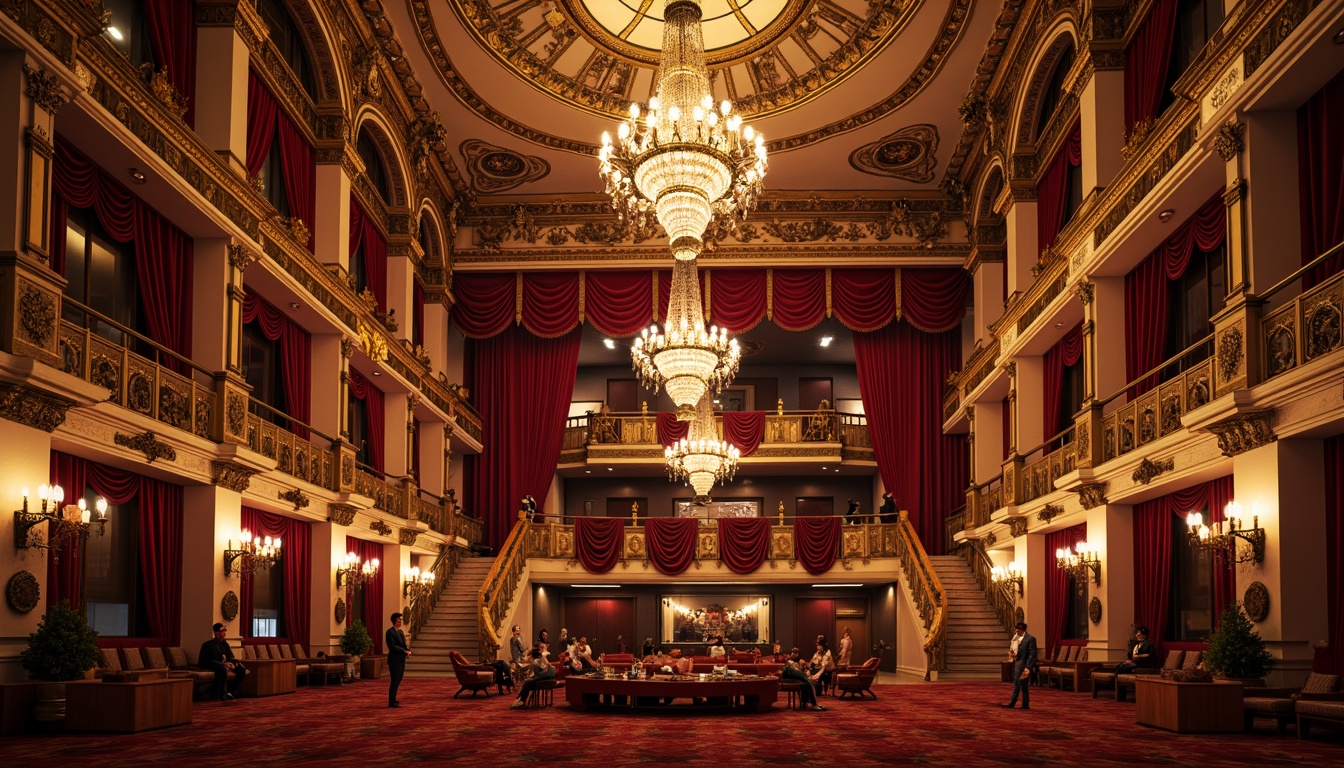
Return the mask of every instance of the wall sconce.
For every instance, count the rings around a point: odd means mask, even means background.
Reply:
[[[403,597],[409,597],[413,600],[418,600],[428,593],[435,581],[435,574],[431,571],[421,572],[418,567],[412,567],[403,583]]]
[[[1100,562],[1098,552],[1089,546],[1086,541],[1078,541],[1073,548],[1057,549],[1057,568],[1068,572],[1074,580],[1078,594],[1085,594],[1089,571],[1093,583],[1099,586],[1101,582],[1100,571]]]
[[[249,530],[244,529],[237,547],[232,546],[231,538],[224,552],[224,572],[226,578],[236,573],[243,579],[247,579],[255,572],[264,568],[268,569],[280,560],[282,541],[278,538],[273,539],[269,536],[255,538]]]
[[[1006,567],[997,565],[992,568],[991,575],[992,582],[996,585],[1011,590],[1015,587],[1016,593],[1020,598],[1024,593],[1024,575],[1017,561],[1012,561]]]
[[[1243,529],[1242,505],[1233,500],[1225,507],[1224,520],[1209,526],[1204,524],[1202,513],[1190,512],[1186,517],[1189,538],[1192,544],[1222,555],[1226,567],[1232,567],[1240,563],[1261,563],[1265,555],[1265,531],[1258,526],[1258,513],[1252,515],[1252,526]],[[1237,539],[1244,540],[1250,545],[1248,549],[1239,549]],[[1253,505],[1253,512],[1259,509]]]
[[[345,587],[360,587],[376,575],[380,566],[380,561],[375,558],[361,564],[360,558],[356,553],[348,552],[341,566],[336,569],[336,584],[338,588]]]
[[[108,503],[101,496],[96,500],[97,519],[93,519],[85,500],[81,498],[76,505],[62,505],[65,490],[59,485],[48,486],[44,484],[39,486],[39,511],[29,511],[29,492],[27,488],[22,489],[22,509],[14,512],[14,526],[15,548],[20,550],[29,548],[50,549],[55,559],[66,540],[74,537],[87,538],[93,524],[97,524],[99,536],[104,535],[107,522]],[[33,529],[43,523],[49,523],[48,535],[45,541],[33,536]]]

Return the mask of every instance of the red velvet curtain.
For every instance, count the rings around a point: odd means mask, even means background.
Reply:
[[[604,573],[612,569],[620,559],[624,544],[624,520],[620,518],[604,518],[580,517],[575,520],[575,543],[576,557],[586,570],[593,573]],[[658,518],[649,518],[648,523]]]
[[[309,232],[309,239],[305,244],[310,253],[315,250],[316,214],[316,170],[315,153],[307,138],[289,116],[282,111],[277,111],[276,134],[280,144],[281,161],[284,169],[283,182],[291,217],[298,217],[305,225]],[[383,252],[385,259],[386,247],[384,243]]]
[[[515,523],[518,500],[529,494],[543,507],[559,458],[565,422],[575,380],[581,331],[577,328],[558,338],[540,338],[521,329],[513,328],[488,339],[469,339],[466,344],[464,373],[476,407],[484,421],[483,453],[465,459],[467,508],[486,521],[489,544],[498,551]]]
[[[347,535],[347,551],[359,555],[361,564],[374,559],[380,560],[380,567],[376,574],[361,588],[364,622],[373,642],[372,649],[374,654],[381,654],[383,650],[384,617],[383,612],[383,587],[385,575],[391,564],[383,561],[383,547],[381,543],[363,540]],[[346,597],[348,603],[354,600],[354,588],[348,588]]]
[[[670,576],[678,575],[686,570],[694,560],[699,524],[696,518],[650,517],[645,519],[646,537],[646,546],[650,561],[660,573]]]
[[[158,69],[165,70],[169,80],[178,92],[185,100],[187,109],[184,120],[188,127],[194,127],[194,116],[197,38],[195,19],[196,10],[195,3],[188,0],[143,0],[146,23],[151,51]]]
[[[306,424],[310,419],[311,409],[310,399],[311,385],[311,338],[308,332],[259,296],[249,290],[244,297],[242,322],[256,322],[265,337],[273,341],[279,341],[281,354],[281,374],[286,410],[291,415]],[[287,426],[295,435],[307,439],[309,435],[308,428],[290,421]]]
[[[1324,448],[1325,469],[1324,473],[1326,512],[1326,582],[1328,614],[1328,646],[1326,650],[1328,666],[1316,670],[1334,674],[1344,674],[1344,574],[1344,435],[1337,435],[1325,441]]]
[[[452,319],[466,338],[483,339],[498,335],[515,322],[516,300],[516,275],[512,273],[463,273],[454,275],[454,293],[457,299],[451,310]]]
[[[723,424],[723,437],[729,444],[738,448],[743,457],[751,455],[759,446],[763,439],[765,423],[765,414],[762,410],[753,412],[722,412]]]
[[[248,175],[257,175],[264,167],[275,137],[275,121],[280,107],[264,83],[254,70],[249,68],[248,81],[246,148],[245,162]]]
[[[1175,37],[1178,6],[1178,0],[1156,0],[1126,49],[1124,75],[1124,128],[1127,136],[1138,122],[1156,117],[1164,94]]]
[[[284,631],[283,639],[288,642],[301,644],[307,647],[310,641],[311,583],[312,558],[311,525],[307,522],[271,513],[244,505],[241,510],[240,526],[255,536],[268,536],[282,540],[280,566],[282,570],[281,625]],[[242,625],[240,634],[246,638],[252,638],[253,579],[244,580],[240,591]]]
[[[136,501],[138,510],[138,559],[145,614],[153,643],[172,646],[180,644],[183,501],[182,487],[52,450],[50,461],[52,482],[66,488],[68,499],[79,499],[87,486],[114,506]],[[77,562],[54,565],[48,562],[49,600],[71,599],[73,603],[81,598],[78,588],[81,573]],[[62,552],[61,561],[77,559],[69,556],[72,552]],[[115,516],[107,525],[118,525]]]
[[[669,446],[688,436],[690,422],[677,421],[675,413],[669,412],[658,412],[656,418],[656,427],[659,444]]]
[[[1079,541],[1085,541],[1087,536],[1087,525],[1083,523],[1063,530],[1047,534],[1045,544],[1045,555],[1044,572],[1046,577],[1045,586],[1046,613],[1045,644],[1044,651],[1050,652],[1059,647],[1063,637],[1069,603],[1075,587],[1071,583],[1068,573],[1057,567],[1056,551],[1065,548],[1073,549]]]
[[[349,368],[349,384],[351,394],[363,404],[366,417],[366,438],[369,449],[370,465],[380,473],[384,471],[384,462],[385,434],[383,393],[355,369]]]
[[[829,570],[835,562],[839,549],[841,518],[834,516],[823,517],[798,517],[793,520],[795,556],[809,574],[820,575]]]
[[[808,331],[823,320],[827,313],[825,271],[817,269],[777,269],[772,271],[772,304],[769,318],[782,329],[792,331]]]
[[[896,323],[872,332],[854,334],[857,372],[870,435],[883,484],[909,513],[910,520],[928,552],[936,554],[944,552],[944,516],[964,503],[964,493],[968,478],[968,458],[964,437],[942,435],[941,400],[945,375],[961,368],[961,337],[956,330],[935,334],[924,333],[905,323]]]
[[[522,325],[535,335],[544,338],[553,338],[565,335],[580,325],[578,306],[580,280],[576,272],[532,272],[523,274],[522,287]]]
[[[52,269],[65,275],[65,223],[68,207],[93,209],[101,225],[115,241],[133,244],[141,307],[148,325],[148,337],[187,358],[191,353],[193,240],[58,135],[55,145],[52,188]],[[172,357],[160,362],[181,374],[189,375],[190,369]]]
[[[1060,407],[1065,369],[1078,363],[1081,358],[1083,345],[1082,323],[1080,322],[1057,343],[1046,352],[1043,359],[1043,437],[1048,440],[1058,433],[1065,425],[1061,424]]]
[[[1042,251],[1052,246],[1066,222],[1069,168],[1081,165],[1081,124],[1075,126],[1055,156],[1042,174],[1037,187],[1037,214],[1038,246]]]
[[[749,574],[758,569],[768,558],[770,549],[771,522],[769,518],[757,517],[753,518],[720,518],[718,522],[720,558],[726,567],[738,574]]]
[[[362,248],[362,263],[364,267],[367,287],[376,297],[379,311],[387,312],[387,243],[372,217],[368,215],[356,198],[352,196],[350,202],[350,227],[349,248],[352,256]]]
[[[1298,138],[1299,203],[1301,227],[1301,258],[1304,265],[1344,240],[1344,144],[1339,138],[1344,128],[1344,74],[1337,76],[1299,108],[1297,117]],[[1336,255],[1304,276],[1303,288],[1309,288],[1344,270],[1344,256]]]
[[[896,275],[901,273],[888,269],[846,269],[831,271],[832,293],[832,312],[846,327],[854,331],[875,331],[889,324],[895,319],[898,296],[896,289]]]
[[[601,332],[611,337],[622,337],[634,335],[651,323],[654,312],[651,275],[646,271],[631,270],[624,271],[585,272],[585,319]]]
[[[1196,213],[1180,225],[1167,240],[1125,276],[1126,358],[1127,379],[1132,381],[1164,360],[1167,329],[1170,281],[1179,279],[1184,275],[1195,249],[1208,252],[1222,245],[1226,237],[1225,206],[1219,191],[1213,195]],[[1130,398],[1134,398],[1157,386],[1159,379],[1155,373],[1130,389]]]
[[[766,271],[762,269],[719,269],[711,272],[710,293],[707,302],[709,310],[708,322],[728,329],[730,333],[742,333],[750,330],[766,317],[767,309]]]

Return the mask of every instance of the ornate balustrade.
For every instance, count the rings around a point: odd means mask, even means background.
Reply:
[[[1073,439],[1074,427],[1070,426],[1054,440],[1038,449],[1024,461],[1021,471],[1021,497],[1017,503],[1024,503],[1045,495],[1054,490],[1054,481],[1077,468],[1077,459]]]
[[[248,413],[246,431],[248,446],[254,451],[276,461],[278,470],[296,478],[327,489],[335,489],[337,454],[326,439],[311,440],[298,437],[292,432],[265,420],[255,413]]]
[[[766,413],[763,438],[756,454],[768,458],[771,446],[816,443],[840,444],[840,453],[847,459],[872,459],[872,443],[865,417],[861,415],[828,411],[778,411]],[[635,458],[662,459],[664,446],[659,442],[656,416],[648,413],[591,413],[567,418],[562,444],[561,463],[581,463],[587,460],[589,450],[594,446],[624,446],[647,449],[647,456],[641,454]],[[722,435],[723,421],[720,415],[716,420]]]
[[[480,545],[484,540],[484,525],[483,520],[463,514],[460,508],[454,510],[451,516],[450,530],[457,536],[462,538],[471,544]]]
[[[1102,460],[1107,461],[1124,455],[1137,448],[1182,429],[1181,417],[1190,411],[1205,405],[1213,399],[1213,361],[1207,359],[1194,365],[1178,376],[1122,406],[1102,419]]]
[[[413,639],[427,622],[437,602],[443,593],[449,586],[451,578],[460,560],[463,549],[449,544],[442,544],[439,553],[429,571],[435,575],[432,589],[412,595],[409,605],[409,615],[405,618],[409,633]]]
[[[1004,629],[1010,631],[1017,620],[1015,616],[1016,599],[1011,587],[994,583],[992,576],[993,563],[989,559],[983,541],[965,541],[957,548],[972,569],[978,585],[982,590]]]
[[[478,609],[479,659],[492,659],[502,644],[499,631],[507,617],[507,612],[522,581],[522,574],[527,562],[529,544],[534,526],[522,513],[510,533],[478,593]],[[571,551],[573,537],[570,533]]]
[[[356,493],[374,499],[374,508],[404,519],[408,517],[408,501],[400,483],[387,480],[360,464],[354,475],[354,488]]]
[[[1344,335],[1341,331],[1344,314],[1344,274],[1340,274],[1306,291],[1263,317],[1260,322],[1261,347],[1264,351],[1264,378],[1268,379],[1286,372],[1340,349],[1344,344]]]
[[[915,607],[923,622],[925,638],[923,649],[928,655],[928,670],[935,671],[945,669],[946,660],[944,591],[930,560],[906,513],[903,509],[896,530],[897,555],[900,559],[915,603]]]

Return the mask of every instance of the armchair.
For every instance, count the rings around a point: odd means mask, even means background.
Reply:
[[[876,699],[876,695],[871,690],[871,686],[876,678],[880,661],[879,657],[871,657],[859,667],[850,667],[848,671],[836,673],[834,682],[840,698],[850,695],[856,695],[861,699],[866,694]]]
[[[1254,721],[1259,718],[1271,719],[1275,721],[1279,736],[1286,735],[1286,727],[1296,719],[1298,703],[1305,698],[1309,700],[1316,694],[1333,694],[1340,688],[1340,676],[1312,672],[1301,688],[1277,688],[1247,689],[1248,694],[1253,691],[1255,695],[1246,695],[1243,700],[1245,730],[1249,731],[1254,728]]]
[[[477,692],[485,691],[487,699],[490,695],[488,689],[494,685],[494,667],[486,664],[470,664],[458,651],[450,651],[450,659],[460,686],[459,690],[453,698],[457,698],[463,693],[469,690],[474,699]]]

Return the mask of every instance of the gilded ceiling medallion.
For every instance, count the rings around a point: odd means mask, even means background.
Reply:
[[[550,165],[536,156],[525,156],[504,148],[497,147],[475,139],[464,141],[460,147],[474,189],[483,193],[501,192],[545,177],[550,171]]]
[[[921,183],[934,181],[934,170],[937,161],[936,154],[939,139],[936,126],[929,124],[921,124],[904,128],[854,151],[849,158],[850,165],[859,171],[873,175],[888,176]]]

